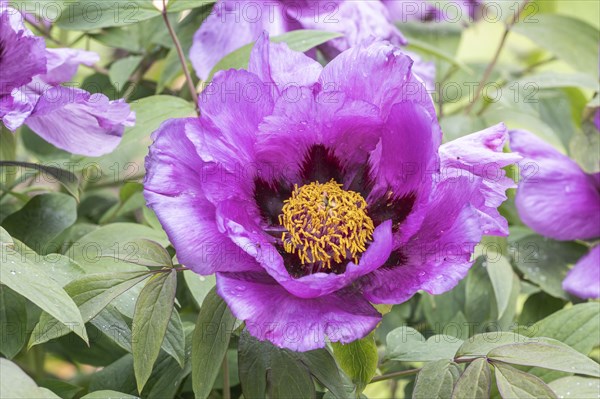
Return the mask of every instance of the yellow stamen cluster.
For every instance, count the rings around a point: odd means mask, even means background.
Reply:
[[[358,255],[365,251],[367,241],[372,239],[374,228],[373,222],[367,214],[367,204],[360,194],[356,192],[343,190],[341,185],[332,180],[324,184],[316,182],[300,187],[296,185],[290,198],[285,201],[279,221],[287,231],[282,234],[282,239],[285,251],[289,253],[296,253],[303,264],[320,262],[323,267],[331,268],[331,261],[339,263],[346,259],[351,259],[358,265]]]

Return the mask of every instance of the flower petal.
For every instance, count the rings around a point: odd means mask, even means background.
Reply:
[[[315,2],[312,7],[299,14],[298,19],[303,28],[341,33],[343,36],[330,41],[320,47],[327,57],[331,59],[347,49],[373,37],[382,40],[386,40],[397,46],[407,44],[406,40],[391,20],[389,13],[385,6],[380,1],[362,1],[346,0],[335,3],[329,2]]]
[[[205,275],[220,271],[261,270],[259,265],[217,229],[214,205],[205,198],[203,187],[202,161],[198,156],[196,149],[188,137],[197,134],[202,128],[196,118],[168,120],[154,134],[154,143],[146,160],[147,173],[144,183],[144,193],[148,206],[154,210],[176,250],[179,262],[199,273]]]
[[[219,0],[212,11],[195,34],[189,56],[196,73],[201,79],[206,80],[214,66],[226,55],[243,46],[248,44],[257,39],[265,30],[272,35],[278,35],[299,27],[288,17],[283,15],[282,7],[276,2],[265,0],[259,0],[247,3],[238,1]]]
[[[273,244],[273,240],[261,232],[260,217],[250,202],[228,200],[220,203],[217,207],[217,223],[220,231],[226,235],[249,255],[253,256],[272,277],[287,290],[296,296],[304,298],[313,298],[330,294],[349,285],[359,277],[369,273],[383,264],[388,258],[391,252],[392,244],[391,222],[387,221],[379,225],[375,230],[373,236],[373,241],[362,255],[358,265],[351,262],[347,265],[346,272],[339,274],[319,272],[298,278],[292,277],[285,267],[283,258]]]
[[[323,68],[320,64],[302,53],[290,50],[286,43],[271,43],[269,40],[269,34],[265,31],[257,41],[252,51],[249,62],[248,70],[258,76],[264,82],[273,83],[277,91],[280,92],[291,86],[311,86],[316,82]]]
[[[589,239],[600,237],[600,190],[593,176],[586,174],[576,163],[566,156],[561,154],[551,146],[528,131],[517,130],[510,132],[511,148],[521,154],[525,159],[520,163],[521,177],[516,198],[517,209],[523,222],[541,235],[560,240]]]
[[[61,86],[57,86],[44,91],[31,115],[27,118],[26,123],[30,128],[44,139],[57,147],[76,154],[91,156],[98,156],[111,152],[120,142],[125,126],[133,126],[135,119],[135,115],[123,100],[111,101],[105,96],[101,94],[91,94],[83,90]]]
[[[341,91],[351,98],[371,103],[378,106],[384,119],[389,115],[392,107],[397,103],[404,101],[414,102],[423,106],[432,117],[432,125],[435,129],[434,136],[434,143],[441,144],[441,131],[438,127],[434,105],[423,83],[415,77],[411,69],[414,61],[395,46],[385,42],[366,42],[344,52],[334,59],[324,68],[319,81],[324,91]]]
[[[508,225],[506,219],[500,215],[497,209],[507,198],[505,194],[507,189],[516,187],[514,181],[506,176],[505,171],[501,169],[522,159],[518,154],[503,152],[503,148],[508,136],[507,128],[502,123],[476,133],[471,134],[442,145],[439,150],[440,156],[442,178],[452,178],[456,176],[477,176],[482,178],[481,184],[478,188],[479,200],[476,195],[471,200],[472,205],[477,209],[484,233],[488,235],[508,235]]]
[[[562,284],[564,290],[583,299],[596,299],[600,298],[600,245],[596,245],[590,252],[577,262],[577,264],[570,270]]]
[[[13,89],[12,93],[8,95],[4,95],[0,96],[0,117],[5,126],[10,130],[13,131],[22,125],[34,109],[37,97],[33,98],[28,97],[24,92],[18,89]],[[23,86],[23,89],[27,90],[27,86]]]
[[[75,75],[80,64],[90,66],[98,62],[100,58],[97,53],[77,49],[66,48],[46,49],[47,68],[47,72],[40,77],[45,83],[52,85],[57,85],[70,80]]]
[[[1,51],[0,62],[0,96],[9,95],[14,90],[32,81],[33,77],[46,71],[45,42],[43,38],[35,37],[25,25],[22,16],[17,10],[4,6],[0,6],[0,47]]]
[[[200,94],[199,103],[202,115],[201,123],[207,127],[199,135],[190,138],[199,150],[200,157],[206,162],[216,162],[229,169],[238,166],[248,167],[254,160],[254,149],[258,128],[264,117],[270,114],[273,108],[273,99],[268,85],[264,83],[255,75],[243,70],[230,70],[218,73],[211,84]]]
[[[277,346],[297,351],[306,351],[325,347],[325,337],[334,342],[348,343],[364,337],[375,328],[382,316],[357,292],[341,292],[313,299],[304,299],[293,296],[265,273],[217,273],[217,292],[227,303],[233,314],[239,319],[244,320],[250,334],[261,340],[268,340]]]
[[[476,192],[478,186],[465,177],[460,177],[454,180],[445,180],[437,186],[431,196],[432,200],[427,214],[417,233],[401,248],[392,256],[397,260],[396,264],[387,265],[376,270],[362,279],[361,283],[367,299],[372,302],[394,304],[406,301],[419,290],[424,290],[432,294],[440,294],[453,288],[467,273],[472,263],[470,259],[476,244],[481,240],[482,232],[476,211],[469,203],[470,199]]]
[[[370,151],[374,149],[379,138],[382,122],[378,114],[378,109],[370,103],[349,98],[343,93],[326,93],[316,92],[308,88],[288,88],[278,99],[271,115],[267,116],[260,126],[257,147],[257,160],[266,165],[271,165],[276,177],[282,176],[292,182],[299,182],[300,178],[301,166],[306,159],[308,151],[315,145],[322,145],[339,159],[342,168],[350,174],[357,167],[366,163]]]

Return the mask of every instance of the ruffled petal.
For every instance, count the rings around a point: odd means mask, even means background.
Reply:
[[[401,303],[407,300],[419,290],[424,290],[432,294],[440,294],[453,288],[467,273],[472,263],[471,258],[475,246],[481,239],[483,234],[475,210],[468,202],[477,191],[478,184],[465,177],[460,177],[454,180],[447,180],[440,183],[432,194],[429,210],[418,232],[401,248],[392,256],[396,262],[378,269],[366,276],[360,282],[366,297],[370,302],[393,304]],[[477,176],[475,180],[482,180]]]
[[[11,94],[0,96],[0,117],[3,123],[9,130],[13,131],[22,125],[29,116],[33,110],[37,101],[37,96],[33,99],[29,97],[22,91],[18,89],[14,89]],[[26,85],[23,89],[27,90]]]
[[[39,77],[46,83],[52,85],[56,85],[67,82],[74,77],[80,64],[90,66],[98,62],[100,58],[97,53],[77,49],[63,48],[58,49],[46,49],[47,68],[47,72]]]
[[[416,192],[428,198],[432,177],[437,163],[436,126],[431,122],[435,115],[430,115],[424,107],[417,103],[405,101],[394,105],[382,131],[378,149],[371,155],[371,167],[374,180],[374,186],[370,196],[371,201],[392,191],[393,197],[402,197]]]
[[[44,92],[26,123],[31,129],[47,141],[59,148],[78,154],[89,156],[99,156],[112,151],[120,142],[125,126],[132,126],[135,121],[135,115],[123,100],[111,101],[105,96],[101,94],[92,94],[79,89],[57,86]]]
[[[148,206],[154,210],[176,250],[179,262],[200,274],[207,275],[219,271],[261,270],[259,265],[249,256],[218,230],[216,223],[214,205],[206,199],[203,189],[203,162],[198,156],[196,149],[188,137],[197,134],[202,128],[196,118],[170,120],[166,122],[153,134],[154,142],[146,159],[145,196]]]
[[[259,0],[247,3],[238,1],[219,0],[214,7],[212,12],[201,25],[199,30],[195,33],[189,56],[196,73],[201,79],[206,80],[214,66],[226,55],[241,47],[255,41],[265,31],[275,36],[297,28],[297,24],[288,17],[283,15],[283,8],[276,2],[265,0]]]
[[[269,43],[269,33],[264,32],[257,41],[252,51],[249,62],[248,70],[256,75],[264,82],[273,83],[274,88],[277,92],[281,92],[290,87],[309,86],[313,85],[317,80],[323,68],[319,63],[300,52],[290,50],[287,44],[283,43]]]
[[[441,179],[449,179],[459,176],[476,176],[482,178],[477,194],[471,199],[471,203],[478,212],[483,231],[487,235],[508,235],[508,224],[505,218],[500,215],[497,209],[507,198],[505,193],[507,189],[516,187],[514,181],[506,176],[505,172],[502,168],[515,163],[523,158],[517,154],[511,153],[504,153],[503,149],[508,136],[507,128],[502,123],[442,145],[439,150],[441,166]]]
[[[11,92],[32,81],[33,77],[46,71],[45,42],[43,38],[35,37],[24,24],[21,14],[16,10],[9,7],[0,7],[0,47],[1,51],[0,64],[0,96],[10,95]]]
[[[261,81],[256,75],[243,70],[231,70],[218,73],[211,84],[200,95],[199,102],[202,116],[201,123],[207,128],[202,130],[202,134],[195,137],[190,138],[198,148],[200,157],[206,162],[216,162],[226,169],[231,170],[238,166],[247,167],[254,161],[254,149],[259,125],[265,116],[269,115],[273,109],[273,100],[269,86]]]
[[[244,320],[250,334],[261,340],[268,340],[277,346],[297,351],[306,351],[325,347],[326,337],[333,342],[348,343],[364,337],[375,328],[382,316],[357,292],[341,292],[313,299],[304,299],[293,296],[265,273],[217,273],[217,292],[226,302],[234,315],[239,319]]]
[[[413,60],[397,48],[387,42],[374,42],[359,45],[344,52],[334,59],[324,68],[319,80],[324,92],[340,91],[350,98],[371,103],[378,107],[383,119],[387,119],[394,105],[403,101],[416,103],[422,106],[430,114],[434,145],[436,149],[441,142],[441,132],[436,117],[434,105],[423,83],[411,71]]]
[[[506,199],[505,190],[515,185],[506,177],[502,168],[518,161],[520,156],[501,152],[508,134],[504,125],[498,125],[440,146],[441,171],[434,181],[435,187],[426,205],[418,210],[425,216],[417,232],[405,243],[396,249],[392,257],[396,261],[377,270],[363,279],[366,298],[377,303],[399,303],[406,300],[419,290],[424,290],[432,294],[440,294],[453,288],[467,273],[472,263],[471,258],[474,248],[485,234],[507,235],[507,221],[497,213],[497,207]]]
[[[392,247],[392,233],[390,220],[381,224],[374,230],[373,241],[362,255],[358,265],[351,262],[347,265],[345,272],[341,274],[327,273],[320,272],[297,278],[292,277],[285,267],[283,258],[273,244],[273,239],[265,235],[261,230],[260,224],[261,218],[253,205],[249,202],[230,200],[221,202],[217,207],[217,223],[219,230],[227,236],[249,255],[253,256],[272,277],[287,290],[294,295],[303,298],[313,298],[330,294],[349,285],[359,277],[369,273],[382,265],[389,257]]]
[[[342,36],[328,42],[320,47],[328,58],[332,59],[345,50],[373,37],[382,40],[386,40],[397,46],[407,44],[406,39],[393,23],[385,6],[380,1],[360,1],[340,1],[335,4],[331,2],[315,2],[308,12],[299,13],[298,20],[303,28],[340,33]]]
[[[367,102],[352,99],[340,92],[323,93],[304,88],[288,88],[276,102],[273,113],[266,117],[260,128],[257,145],[257,160],[266,165],[270,165],[274,173],[273,178],[282,176],[289,181],[296,182],[300,181],[301,166],[306,159],[307,153],[313,145],[324,145],[341,162],[340,166],[350,174],[356,166],[365,164],[369,154],[375,147],[379,139],[382,124],[377,107]]]
[[[574,295],[584,299],[596,299],[600,298],[600,245],[596,245],[590,252],[577,262],[577,263],[568,273],[562,284],[564,290]]]
[[[516,198],[516,207],[523,222],[541,235],[560,240],[589,239],[600,237],[600,192],[593,177],[587,174],[572,160],[529,132],[519,130],[510,132],[512,150],[520,153],[525,158],[520,164],[521,177]]]

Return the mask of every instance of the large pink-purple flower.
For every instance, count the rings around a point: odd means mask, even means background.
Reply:
[[[542,235],[559,240],[594,240],[600,238],[600,173],[587,174],[572,160],[530,132],[519,130],[511,131],[511,149],[520,153],[524,158],[521,164],[521,178],[516,198],[516,206],[522,221],[533,230]],[[589,254],[582,258],[568,274],[562,284],[565,291],[582,298],[600,298],[600,246],[596,245]]]
[[[311,29],[339,33],[343,36],[332,40],[319,47],[327,59],[332,59],[341,52],[372,37],[389,41],[395,45],[402,46],[408,43],[392,20],[385,4],[380,1],[348,0],[319,1],[311,0],[260,0],[254,1],[232,0],[219,0],[214,7],[213,11],[195,34],[194,40],[189,56],[198,76],[202,79],[207,79],[213,67],[226,55],[237,49],[254,41],[265,31],[274,36],[298,29]],[[434,90],[435,68],[434,63],[422,61],[417,54],[409,53],[415,61],[413,70],[427,85],[430,90]]]
[[[367,335],[382,318],[372,304],[402,303],[421,290],[437,295],[454,287],[468,272],[474,247],[484,235],[507,235],[509,226],[496,209],[506,199],[505,190],[514,185],[501,168],[520,160],[518,155],[501,152],[508,134],[501,124],[441,146],[441,133],[430,97],[412,71],[413,60],[385,41],[368,43],[346,50],[324,67],[304,54],[291,51],[285,44],[273,44],[263,35],[253,49],[248,69],[219,72],[200,98],[202,117],[166,121],[155,134],[146,165],[145,195],[149,206],[156,212],[177,252],[178,261],[200,274],[217,273],[217,289],[236,317],[245,321],[249,333],[262,340],[267,339],[277,345],[300,351],[323,347],[327,339],[347,343]]]
[[[73,153],[91,156],[98,156],[112,151],[119,143],[125,127],[134,125],[135,115],[123,100],[111,101],[102,94],[91,94],[83,90],[70,86],[60,86],[65,82],[69,82],[75,74],[80,64],[91,65],[98,61],[97,54],[86,51],[70,49],[46,49],[44,38],[34,36],[24,23],[23,16],[17,11],[0,2],[0,119],[8,129],[15,130],[24,123],[40,136],[57,147]]]

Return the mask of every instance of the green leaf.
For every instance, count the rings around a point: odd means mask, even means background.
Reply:
[[[0,352],[6,357],[11,359],[19,353],[25,344],[27,335],[27,309],[25,299],[6,286],[0,284],[0,324],[2,331],[0,338]]]
[[[453,336],[439,335],[435,335],[426,340],[418,331],[410,327],[404,326],[395,329],[389,333],[386,338],[386,359],[398,361],[434,361],[444,359],[453,359],[457,350],[463,343],[463,341]]]
[[[295,361],[291,354],[286,351],[280,350],[271,352],[270,361],[271,368],[270,381],[270,397],[274,398],[289,399],[301,398],[314,399],[316,396],[316,392],[308,370]]]
[[[413,392],[413,399],[422,399],[441,398],[439,399],[451,398],[454,384],[459,379],[460,371],[458,365],[448,360],[440,360],[432,362],[426,363],[417,376]]]
[[[600,338],[597,333],[600,329],[600,303],[589,303],[579,304],[567,309],[563,309],[539,321],[532,326],[521,332],[525,335],[532,337],[547,337],[555,339],[566,344],[585,355],[589,354],[592,349],[600,344]]]
[[[132,339],[132,333],[130,328],[123,316],[114,306],[108,305],[90,321],[97,329],[123,349],[131,353],[132,349],[131,341]]]
[[[493,349],[504,345],[529,342],[536,342],[537,340],[513,332],[503,331],[499,331],[495,332],[492,332],[477,334],[465,341],[463,345],[457,350],[456,357],[480,357],[485,356]]]
[[[250,335],[246,329],[241,333],[238,348],[238,370],[243,393],[245,398],[250,399],[266,398],[267,378],[270,386],[270,397],[305,398],[315,397],[314,384],[310,377],[311,374],[330,390],[327,395],[339,398],[345,398],[349,396],[334,359],[328,351],[324,349],[302,352],[294,352],[279,348],[267,341],[260,341]]]
[[[526,399],[544,399],[546,398],[553,399],[557,398],[553,391],[539,378],[529,374],[520,371],[510,366],[499,363],[494,363],[496,382],[499,391],[503,399],[511,399],[515,398]]]
[[[546,343],[528,342],[527,343],[513,344],[501,346],[493,349],[487,355],[490,359],[507,363],[525,366],[535,366],[554,370],[600,377],[600,366],[595,362],[586,356],[566,346],[551,345]]]
[[[132,223],[113,223],[95,230],[76,241],[66,252],[71,258],[84,267],[87,273],[100,273],[134,271],[147,271],[146,267],[139,266],[125,261],[135,258],[138,254],[139,246],[135,243],[142,239],[153,241],[163,246],[169,245],[168,239],[163,231],[159,231],[143,225]]]
[[[190,270],[185,270],[183,273],[184,279],[195,302],[199,308],[202,304],[202,303],[208,294],[215,285],[216,284],[216,280],[214,275],[202,276]]]
[[[92,374],[90,378],[89,391],[116,390],[132,394],[136,392],[136,385],[133,367],[133,357],[131,354],[127,354],[98,371]]]
[[[221,299],[213,288],[204,300],[197,320],[192,343],[192,374],[193,388],[196,398],[204,399],[208,397],[223,361],[235,323],[235,319],[225,302]]]
[[[304,352],[298,352],[294,354],[308,369],[310,373],[322,384],[329,389],[330,393],[337,398],[345,398],[347,395],[345,387],[336,363],[330,352],[325,349],[320,349]]]
[[[278,43],[285,42],[292,51],[305,52],[326,42],[343,35],[337,33],[314,30],[295,30],[269,39],[273,42]],[[213,68],[210,73],[206,81],[212,81],[213,77],[218,71],[232,69],[247,69],[250,56],[254,43],[251,43],[240,48],[223,57]]]
[[[600,391],[600,380],[598,379],[575,376],[571,376],[558,379],[551,382],[548,385],[558,397],[587,398],[597,398]]]
[[[0,169],[7,167],[13,167],[26,168],[38,171],[45,180],[49,182],[55,181],[61,184],[69,194],[70,194],[77,200],[79,200],[79,181],[76,175],[66,170],[51,166],[45,166],[45,165],[22,162],[10,161],[0,161]]]
[[[126,273],[100,274],[94,274],[86,275],[72,282],[65,286],[65,290],[78,306],[84,323],[89,321],[100,313],[104,308],[116,298],[143,280],[149,277],[148,272],[134,272]],[[29,347],[46,342],[50,340],[64,335],[68,332],[59,326],[56,320],[52,318],[49,314],[43,313],[31,336]]]
[[[143,56],[127,56],[129,57],[122,58],[116,61],[110,66],[109,73],[109,77],[111,82],[115,87],[120,88],[125,87],[127,83],[129,78],[138,67],[143,59]]]
[[[525,85],[534,85],[539,89],[573,87],[578,87],[593,90],[598,90],[598,82],[589,74],[577,72],[575,73],[564,73],[545,71],[526,76],[507,84],[506,87],[513,87],[513,85],[520,85],[521,87],[525,87]]]
[[[0,378],[0,398],[43,399],[59,399],[61,398],[51,391],[45,388],[38,387],[34,380],[32,379],[14,363],[4,358],[0,358],[0,374],[3,378]]]
[[[471,399],[490,398],[491,378],[490,367],[485,359],[480,358],[473,361],[464,371],[457,381],[452,393],[452,399]]]
[[[170,0],[167,5],[168,12],[177,12],[185,10],[192,9],[200,7],[211,7],[216,2],[213,0],[200,1],[190,0]]]
[[[161,12],[150,1],[144,0],[131,0],[127,2],[115,1],[117,2],[99,2],[92,0],[63,0],[62,12],[55,24],[61,28],[75,30],[90,30],[98,28],[114,26],[121,26],[138,23],[138,22],[158,16]]]
[[[565,299],[569,299],[568,295],[562,288],[562,283],[569,269],[569,264],[575,264],[587,251],[586,246],[571,242],[561,242],[552,240],[536,235],[530,235],[512,244],[516,246],[516,252],[514,256],[514,263],[527,279],[535,283],[546,292],[552,296]]]
[[[182,368],[184,367],[185,357],[185,338],[183,326],[179,313],[174,309],[171,315],[164,340],[162,344],[162,349],[168,354],[175,359]]]
[[[53,245],[52,239],[59,235],[65,229],[74,224],[77,218],[77,205],[74,198],[65,194],[56,193],[38,195],[34,197],[19,211],[7,217],[3,222],[3,226],[10,235],[18,239],[34,250],[38,253],[46,253],[46,248]]]
[[[500,319],[508,307],[511,297],[513,285],[513,271],[509,261],[505,257],[495,253],[494,255],[485,257],[487,265],[486,269],[490,279],[496,299],[498,314],[497,318]]]
[[[336,342],[332,343],[333,350],[333,354],[339,366],[351,379],[356,386],[358,391],[361,393],[376,373],[378,361],[378,356],[377,347],[375,342],[373,332],[366,337],[360,340],[357,340],[347,344],[342,344]]]
[[[171,256],[163,246],[156,242],[148,239],[140,238],[129,241],[127,246],[129,249],[127,254],[119,253],[104,256],[134,264],[149,267],[173,267]]]
[[[550,14],[535,15],[536,22],[527,23],[527,21],[515,25],[512,30],[527,37],[543,48],[551,52],[579,71],[587,73],[598,78],[598,60],[599,54],[598,43],[599,31],[582,20],[562,15]]]
[[[58,395],[64,399],[71,399],[79,392],[83,390],[83,388],[79,386],[58,379],[49,378],[39,381],[40,386],[48,389]]]
[[[166,333],[171,315],[174,309],[174,302],[177,284],[177,273],[174,269],[167,273],[161,273],[151,278],[144,287],[136,303],[132,331],[132,344],[135,374],[139,393],[141,392],[152,372],[153,366],[160,352],[160,349]]]
[[[0,283],[5,285],[29,300],[80,336],[84,341],[88,342],[88,338],[80,312],[76,305],[62,287],[44,271],[40,264],[28,259],[28,258],[14,249],[19,247],[15,246],[4,246],[3,251],[3,258],[0,264]]]
[[[260,399],[266,397],[267,381],[266,373],[270,363],[270,354],[272,345],[269,345],[268,341],[259,341],[248,333],[247,330],[243,330],[240,336],[238,347],[238,370],[243,394],[246,399]]]
[[[102,390],[98,391],[92,392],[82,397],[81,399],[139,399],[138,397],[131,395],[115,391],[109,390]]]

